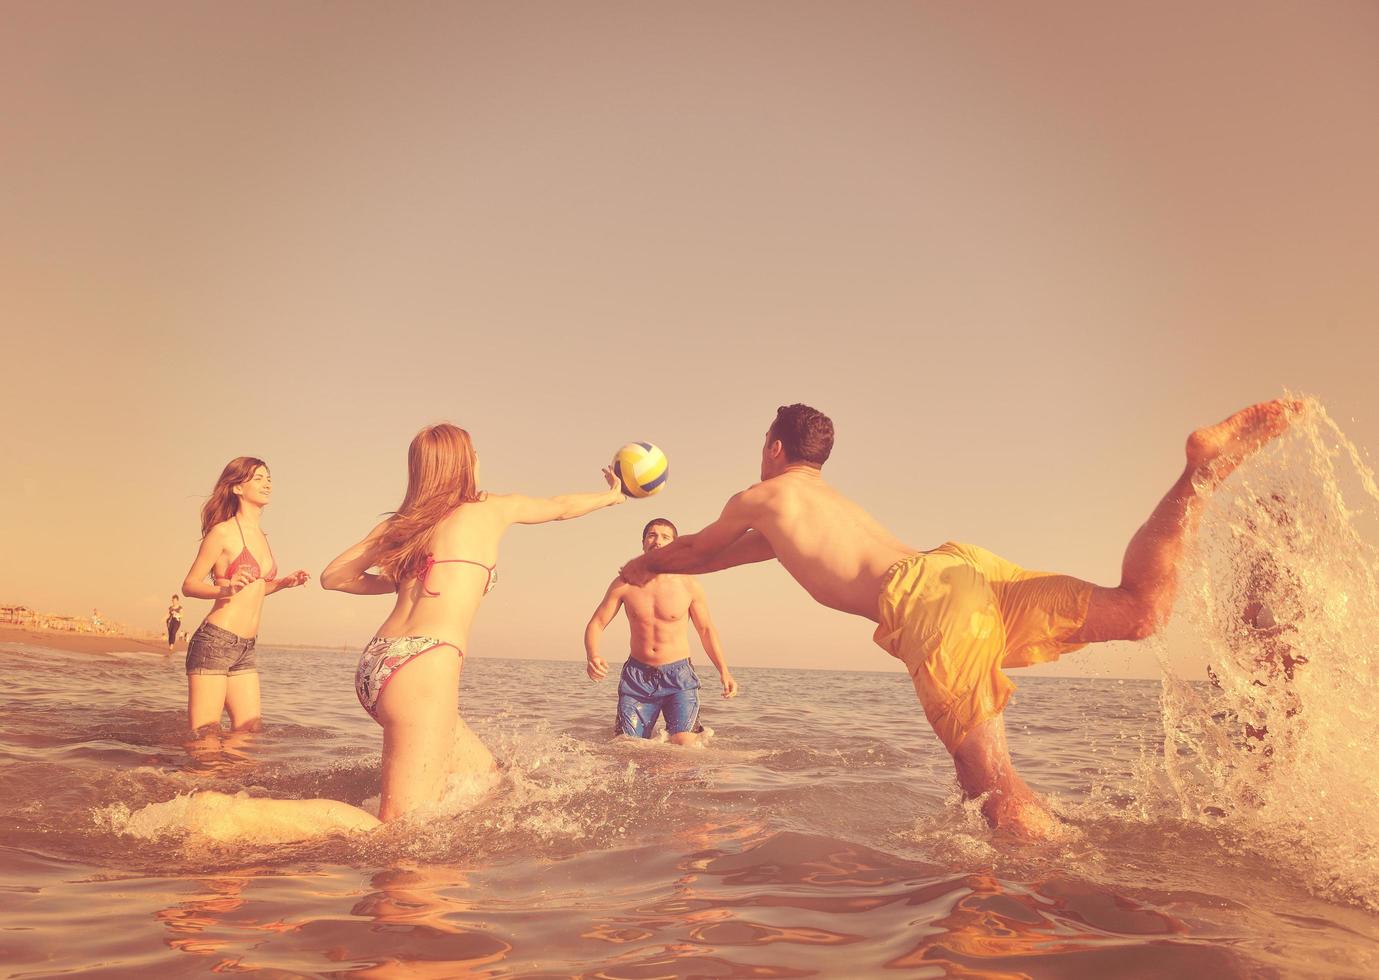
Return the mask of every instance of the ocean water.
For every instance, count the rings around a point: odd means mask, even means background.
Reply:
[[[1021,687],[1006,715],[1016,767],[1068,823],[1063,837],[1037,845],[994,835],[959,797],[950,762],[927,726],[904,674],[736,669],[744,694],[731,703],[707,696],[703,719],[715,735],[703,750],[611,738],[614,686],[590,684],[580,663],[470,657],[463,673],[461,711],[505,766],[499,786],[476,802],[460,792],[436,813],[365,836],[280,845],[247,840],[216,843],[188,830],[186,799],[198,788],[285,798],[328,797],[360,805],[378,793],[380,733],[352,695],[353,653],[262,649],[265,732],[185,742],[182,659],[142,654],[89,655],[0,645],[0,972],[5,976],[178,976],[261,971],[271,976],[920,977],[1379,977],[1379,711],[1372,481],[1362,460],[1321,410],[1226,486],[1203,516],[1200,546],[1185,564],[1179,613],[1156,647],[1166,665],[1162,681],[1014,677]],[[1240,610],[1264,603],[1275,627],[1246,625]],[[1198,681],[1197,665],[1212,665],[1217,684]]]

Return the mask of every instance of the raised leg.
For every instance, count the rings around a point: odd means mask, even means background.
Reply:
[[[1117,588],[1096,587],[1091,596],[1086,621],[1070,642],[1094,642],[1143,639],[1153,633],[1169,618],[1177,586],[1177,569],[1185,547],[1195,529],[1201,502],[1243,461],[1286,428],[1292,416],[1303,410],[1302,401],[1277,400],[1247,407],[1219,423],[1193,432],[1187,440],[1185,469],[1132,539],[1124,555],[1121,582]]]

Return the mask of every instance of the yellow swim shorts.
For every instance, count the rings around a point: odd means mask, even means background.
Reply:
[[[906,664],[929,722],[951,754],[974,727],[1001,713],[1015,687],[1000,668],[1026,666],[1055,659],[1086,644],[1066,642],[1084,623],[1093,586],[1070,576],[1028,571],[976,546],[950,542],[896,563],[879,597],[879,624],[874,636],[876,643]]]

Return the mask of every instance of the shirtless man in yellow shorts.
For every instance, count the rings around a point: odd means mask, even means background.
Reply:
[[[906,664],[928,720],[954,760],[959,782],[968,798],[982,798],[982,811],[991,825],[1043,837],[1056,823],[1012,768],[1001,714],[1014,687],[1001,669],[1051,661],[1088,643],[1148,638],[1168,617],[1174,597],[1178,564],[1203,499],[1249,455],[1286,428],[1303,403],[1279,400],[1252,406],[1187,437],[1185,469],[1127,546],[1118,587],[1101,587],[1064,575],[1027,571],[980,548],[951,542],[923,553],[898,541],[867,513],[823,481],[820,470],[833,448],[833,422],[805,404],[780,408],[762,445],[761,481],[732,497],[715,523],[632,560],[621,571],[627,581],[638,586],[657,573],[704,573],[776,558],[818,603],[877,622],[874,641]]]

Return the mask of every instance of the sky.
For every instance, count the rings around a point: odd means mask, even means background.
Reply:
[[[407,3],[55,3],[0,4],[0,600],[157,628],[198,547],[200,505],[229,458],[252,454],[270,462],[276,491],[263,520],[282,568],[318,571],[402,500],[407,442],[422,425],[449,419],[474,435],[487,489],[541,495],[596,489],[615,448],[634,439],[657,443],[672,462],[664,493],[573,522],[511,530],[471,640],[473,655],[582,659],[582,627],[650,517],[695,530],[756,477],[762,436],[778,406],[803,400],[833,416],[838,442],[824,475],[917,549],[971,540],[1020,563],[1115,585],[1126,541],[1179,472],[1186,433],[1285,389],[1317,395],[1361,448],[1379,447],[1373,372],[1379,305],[1379,5],[1372,3]],[[896,670],[863,621],[815,606],[776,565],[720,572],[704,582],[730,664]],[[268,599],[259,640],[361,648],[387,613],[390,599],[326,593],[313,585]],[[1064,676],[1158,676],[1146,647],[1112,643],[1039,670]],[[187,601],[193,626],[210,603]],[[627,642],[619,621],[604,649]]]

